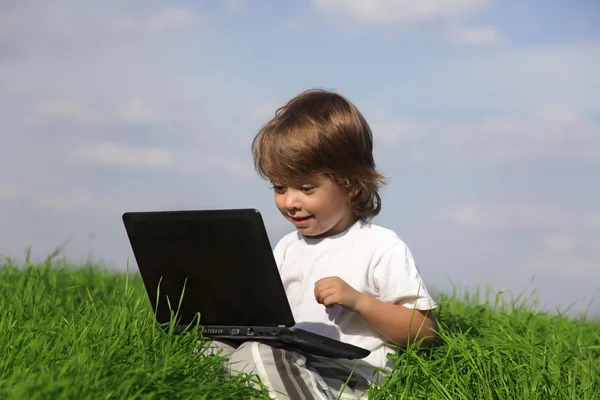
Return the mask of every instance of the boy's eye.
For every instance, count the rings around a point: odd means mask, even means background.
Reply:
[[[301,190],[306,193],[312,192],[315,188],[312,186],[303,186],[302,185]]]
[[[285,189],[286,188],[282,185],[272,185],[273,189],[277,192],[283,192]]]

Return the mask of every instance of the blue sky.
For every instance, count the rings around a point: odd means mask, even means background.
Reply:
[[[305,88],[320,87],[337,90],[353,100],[373,126],[377,164],[390,180],[383,193],[383,212],[374,222],[393,229],[408,243],[429,286],[447,290],[450,280],[462,287],[490,284],[496,290],[519,292],[526,287],[538,290],[543,309],[581,309],[600,294],[600,187],[597,183],[600,172],[600,5],[595,0],[545,1],[432,0],[416,2],[404,0],[220,1],[104,1],[92,7],[76,1],[59,0],[52,2],[3,2],[0,6],[0,171],[0,253],[21,259],[28,244],[38,260],[69,239],[65,254],[74,261],[90,256],[124,269],[131,251],[119,217],[127,210],[256,207],[263,213],[273,243],[293,228],[277,214],[269,187],[253,172],[249,145],[257,131],[283,103]],[[590,308],[600,313],[600,298]]]

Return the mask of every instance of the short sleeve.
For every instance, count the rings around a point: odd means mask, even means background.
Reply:
[[[375,265],[373,275],[376,292],[378,292],[381,301],[399,304],[409,308],[415,308],[421,310],[426,310],[438,307],[435,302],[428,292],[420,275],[410,251],[404,242],[399,241],[390,248],[382,257],[379,262]]]
[[[276,245],[273,250],[273,254],[279,271],[281,272],[285,258],[285,250],[287,246],[287,241],[285,236],[284,238],[280,239]]]

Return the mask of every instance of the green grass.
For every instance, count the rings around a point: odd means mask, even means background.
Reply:
[[[246,377],[232,378],[225,374],[219,357],[192,351],[197,347],[198,331],[182,335],[171,334],[157,327],[139,275],[114,274],[90,265],[71,268],[55,263],[17,267],[8,260],[0,264],[0,398],[19,399],[119,399],[137,398],[152,399],[233,399],[262,398],[259,392],[248,387]],[[600,399],[600,323],[584,319],[536,313],[518,301],[505,305],[475,301],[479,296],[452,293],[439,296],[439,343],[430,350],[402,349],[396,358],[397,366],[391,376],[379,387],[372,386],[371,399]]]

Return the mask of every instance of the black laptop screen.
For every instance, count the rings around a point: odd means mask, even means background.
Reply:
[[[260,214],[240,211],[191,212],[152,213],[138,214],[124,218],[131,244],[151,302],[160,323],[169,322],[171,313],[178,310],[179,324],[189,324],[199,312],[202,325],[261,325],[265,326],[292,325],[293,321]]]

